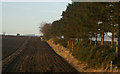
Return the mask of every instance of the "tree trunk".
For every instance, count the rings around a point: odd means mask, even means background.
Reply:
[[[73,39],[72,41],[72,53],[73,51]]]
[[[120,56],[120,31],[119,33],[120,29],[120,21],[118,21],[118,25],[117,34],[118,34],[117,41],[118,42],[117,46],[118,44],[116,52],[118,52],[118,56]],[[119,16],[118,20],[120,20],[120,8],[119,11],[119,15],[118,13]],[[120,7],[120,3],[119,1],[119,5]]]
[[[119,42],[119,35],[118,37],[119,33],[119,29],[117,27],[117,37],[116,48],[116,52],[118,55],[119,44],[118,46]]]
[[[119,37],[117,36],[116,48],[116,52],[118,55],[119,45]],[[118,33],[117,34],[118,36]]]
[[[77,44],[79,42],[79,38],[77,38]]]
[[[95,47],[97,44],[97,32],[95,36],[96,37],[95,40]]]
[[[92,43],[92,36],[90,36],[90,46]]]
[[[116,49],[116,53],[119,54],[120,54],[120,31],[119,33],[120,26],[118,26],[117,31],[117,36]]]
[[[118,23],[118,55],[120,55],[120,21]],[[119,13],[119,17],[118,20],[120,20],[120,13]],[[120,7],[120,3],[119,1],[119,5]],[[119,11],[120,12],[120,8]]]
[[[112,37],[111,44],[111,48],[115,49],[114,48],[114,26],[112,26]]]
[[[101,45],[104,45],[104,33],[103,31],[101,41]]]
[[[71,38],[70,41],[70,50],[71,52],[72,43]]]
[[[70,47],[70,41],[68,39],[68,50]]]

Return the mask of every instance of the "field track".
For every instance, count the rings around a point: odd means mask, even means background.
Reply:
[[[61,57],[55,53],[53,49],[44,41],[41,41],[40,38],[36,37],[33,37],[29,39],[27,43],[24,47],[22,52],[21,53],[17,55],[15,59],[10,61],[11,62],[7,64],[5,68],[4,65],[4,64],[3,62],[3,67],[4,67],[3,72],[76,72],[78,71],[69,64]]]

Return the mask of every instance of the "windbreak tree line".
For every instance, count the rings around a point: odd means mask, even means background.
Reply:
[[[119,12],[120,4],[117,2],[101,2],[97,3],[91,2],[87,3],[86,1],[85,3],[79,2],[73,2],[72,4],[68,4],[66,11],[63,11],[62,16],[61,14],[62,18],[59,20],[55,21],[51,24],[49,24],[49,28],[45,28],[46,25],[43,26],[41,30],[41,31],[45,30],[47,32],[41,32],[43,33],[45,38],[47,39],[54,38],[55,42],[58,43],[59,43],[64,46],[67,47],[67,46],[71,40],[72,39],[77,40],[77,41],[76,45],[74,42],[74,47],[72,52],[75,57],[79,59],[90,63],[91,65],[91,66],[95,66],[96,64],[97,68],[99,66],[102,64],[104,66],[106,62],[107,64],[108,63],[113,60],[114,61],[119,54],[117,53],[120,53],[120,21],[119,17],[120,11]],[[111,44],[105,44],[104,37],[104,36],[108,34],[108,32],[111,32],[112,34],[111,40]],[[97,38],[99,37],[97,36],[101,37],[101,42],[98,42]],[[117,38],[117,42],[115,44],[114,39]],[[92,40],[92,38],[95,38],[95,41]],[[64,38],[61,38],[61,36],[64,36]],[[96,62],[97,63],[94,63],[92,62]],[[105,63],[103,63],[104,60]],[[99,65],[98,64],[99,62]]]

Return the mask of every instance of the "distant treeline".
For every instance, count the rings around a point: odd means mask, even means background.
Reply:
[[[87,60],[87,62],[91,62],[89,61],[91,57],[92,59],[94,54],[95,55],[96,53],[97,57],[94,57],[94,59],[97,58],[101,57],[101,59],[96,61],[96,64],[100,63],[101,66],[103,60],[107,60],[106,64],[107,63],[111,60],[115,60],[114,59],[110,59],[115,55],[113,55],[114,51],[118,56],[118,53],[120,53],[120,32],[120,4],[117,2],[84,2],[86,3],[78,2],[73,2],[72,4],[68,4],[66,11],[63,11],[62,16],[63,17],[59,20],[54,21],[51,25],[51,23],[46,23],[41,27],[41,31],[43,34],[45,38],[45,39],[49,40],[50,38],[54,38],[55,42],[59,43],[64,46],[67,47],[69,42],[72,40],[70,39],[78,40],[77,42],[79,43],[75,44],[74,45],[74,50],[72,51],[74,56],[79,57],[77,56],[84,58],[90,58]],[[112,34],[112,39],[111,44],[110,44],[106,46],[104,44],[104,35],[109,32],[113,33]],[[103,56],[97,54],[98,50],[97,52],[98,49],[102,49],[98,51],[101,52],[105,52],[107,51],[109,53],[103,53]],[[100,35],[101,39],[101,43],[99,45],[97,41],[97,36]],[[116,36],[117,40],[116,45],[114,43],[114,39]],[[93,44],[92,37],[94,37],[96,38],[94,43]],[[92,54],[87,57],[86,54],[90,54],[90,51]],[[79,53],[84,54],[85,54],[84,56],[80,56]],[[61,36],[64,36],[64,38],[61,38]],[[94,53],[93,53],[93,50],[95,49]],[[86,52],[87,53],[82,53],[82,52]],[[110,58],[107,57],[109,56]],[[84,60],[85,62],[85,59]]]

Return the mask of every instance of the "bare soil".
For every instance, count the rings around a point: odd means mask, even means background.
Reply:
[[[55,53],[53,49],[44,41],[41,41],[39,37],[32,37],[32,39],[31,37],[22,49],[24,50],[20,50],[22,51],[17,55],[16,53],[16,57],[8,63],[5,65],[4,64],[3,62],[3,73],[4,72],[77,72],[77,70],[69,64],[61,57]],[[7,60],[4,61],[7,62]],[[5,68],[4,66],[5,66],[6,66]]]
[[[13,36],[2,36],[2,57],[3,59],[7,57],[9,55],[15,52],[24,42],[27,38],[28,37],[24,37],[20,36],[19,37]]]

